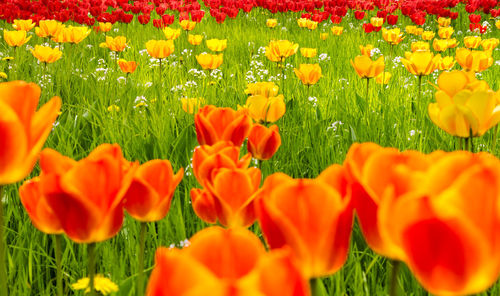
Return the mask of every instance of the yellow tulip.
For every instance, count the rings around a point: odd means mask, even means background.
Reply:
[[[383,25],[384,21],[384,19],[382,18],[377,17],[373,17],[370,19],[370,23],[375,27],[381,27]]]
[[[84,40],[91,32],[91,29],[85,26],[77,27],[70,26],[69,28],[71,29],[68,42],[71,43],[77,44]]]
[[[454,32],[454,31],[453,27],[441,27],[443,28],[439,28],[438,33],[439,37],[443,39],[449,39]]]
[[[360,78],[373,78],[377,76],[384,71],[385,66],[384,63],[384,57],[382,56],[378,58],[378,59],[374,61],[369,57],[365,55],[361,55],[355,57],[354,61],[350,61],[356,72]]]
[[[485,39],[481,41],[481,46],[482,46],[484,51],[491,51],[496,48],[499,44],[499,39],[495,38],[488,38],[490,39]]]
[[[445,57],[443,57],[439,60],[438,65],[438,69],[442,71],[445,70],[449,70],[454,66],[456,62],[453,57],[449,56]]]
[[[468,48],[475,49],[481,44],[481,40],[482,40],[480,36],[466,36],[468,37],[464,37],[463,41],[465,46]]]
[[[322,40],[326,40],[329,36],[329,34],[327,33],[320,33],[320,39]]]
[[[321,68],[318,64],[300,64],[299,69],[295,68],[294,71],[297,76],[302,82],[304,84],[308,86],[316,84],[321,77],[322,77],[322,73]]]
[[[453,48],[455,48],[458,44],[457,40],[454,38],[449,38],[451,39],[447,39],[447,45],[448,49]]]
[[[371,57],[371,53],[374,48],[375,47],[371,44],[367,44],[366,46],[360,45],[359,47],[362,55],[367,55],[365,56]]]
[[[205,41],[207,46],[211,51],[218,52],[224,51],[227,47],[227,39],[210,39]]]
[[[381,73],[375,77],[375,80],[377,84],[387,84],[391,78],[392,76],[393,75],[389,72],[385,72]]]
[[[318,24],[317,22],[307,19],[307,20],[306,24],[308,29],[311,30],[313,30],[317,28]]]
[[[223,60],[223,53],[216,55],[206,53],[202,53],[202,54],[196,56],[196,59],[200,65],[203,69],[209,69],[213,70],[216,69],[222,64]]]
[[[197,112],[204,104],[205,102],[203,98],[181,98],[181,104],[183,111],[189,114],[193,114]]]
[[[448,49],[448,40],[446,39],[434,39],[433,42],[433,49],[436,51],[440,52],[444,51]]]
[[[428,42],[418,41],[411,43],[411,48],[412,52],[419,51],[428,51],[430,50],[430,46]]]
[[[173,40],[177,39],[180,35],[180,29],[173,29],[169,27],[166,27],[162,29],[162,31],[164,34],[165,38],[169,40]]]
[[[154,58],[161,59],[168,57],[168,56],[174,52],[174,45],[173,40],[149,40],[146,44],[146,48],[149,55]]]
[[[451,18],[449,18],[439,17],[437,21],[440,27],[446,27],[450,26],[451,22]]]
[[[456,60],[464,70],[477,72],[481,72],[485,70],[490,67],[493,63],[493,59],[491,56],[491,52],[487,51],[477,51],[471,50],[464,48],[457,49],[455,58]]]
[[[253,95],[248,97],[245,106],[242,108],[247,110],[248,114],[255,122],[262,123],[267,122],[271,123],[278,120],[285,114],[286,110],[286,105],[284,101],[284,96],[282,95],[266,97],[262,95]]]
[[[188,37],[188,41],[190,44],[195,46],[200,45],[203,39],[203,35],[195,35],[189,34]]]
[[[404,39],[403,34],[399,28],[391,29],[382,28],[382,36],[385,41],[392,45],[396,45],[398,44]]]
[[[126,47],[127,46],[127,42],[126,37],[122,36],[118,36],[114,38],[109,36],[106,36],[106,40],[105,42],[100,44],[100,47],[109,49],[112,51],[122,52]]]
[[[315,48],[300,48],[301,55],[304,57],[308,58],[312,58],[316,56],[317,54],[317,49]]]
[[[333,26],[331,29],[332,34],[338,36],[342,34],[343,32],[343,27],[339,26]]]
[[[16,47],[22,46],[30,40],[32,36],[27,37],[26,31],[22,30],[18,31],[10,31],[4,30],[4,38],[6,42],[9,46]]]
[[[287,40],[280,40],[276,41],[271,41],[266,48],[265,54],[268,59],[274,62],[282,62],[286,58],[296,53],[299,45],[291,42]]]
[[[52,48],[48,46],[44,46],[36,45],[34,49],[31,49],[31,52],[35,58],[36,58],[41,62],[48,64],[46,63],[53,63],[61,58],[62,54],[62,51],[58,48]]]
[[[278,87],[274,82],[255,82],[257,83],[253,83],[247,84],[247,88],[245,89],[245,93],[251,95],[261,95],[267,98],[268,97],[273,97],[277,96],[279,88]]]
[[[500,29],[500,20],[497,20],[495,23],[496,28],[499,29]]]
[[[188,20],[182,20],[180,23],[181,28],[186,31],[190,31],[194,29],[196,25],[196,22]]]
[[[34,28],[36,24],[32,22],[32,20],[31,19],[25,20],[16,19],[15,21],[14,19],[13,25],[12,25],[15,30],[20,30],[29,31]]]
[[[405,30],[407,34],[413,34],[414,36],[416,29],[417,31],[417,27],[412,25],[411,26],[407,26],[406,25]]]
[[[428,40],[432,40],[434,38],[435,34],[433,31],[424,31],[422,34],[422,39],[428,41]]]
[[[401,60],[403,64],[408,71],[414,75],[419,76],[423,76],[428,75],[432,72],[437,69],[438,63],[441,58],[439,54],[434,57],[434,54],[428,51],[418,51],[413,53],[407,52],[405,54],[405,58],[402,58]]]
[[[99,22],[98,25],[99,31],[104,32],[108,32],[110,31],[112,27],[112,23],[108,22]]]
[[[267,27],[272,28],[276,27],[278,23],[277,20],[278,19],[267,19],[266,24]]]
[[[414,35],[419,36],[421,36],[422,35],[424,31],[423,28],[416,28],[415,33],[414,31]]]
[[[54,20],[41,20],[39,23],[39,27],[35,28],[35,34],[38,36],[43,38],[48,37],[54,37],[58,35],[61,30],[65,27],[65,25],[58,21]]]
[[[307,27],[308,19],[304,18],[299,18],[297,21],[299,27],[304,28],[306,28]]]

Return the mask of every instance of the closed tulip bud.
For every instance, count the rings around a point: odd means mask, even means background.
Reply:
[[[442,71],[445,70],[449,70],[454,66],[456,62],[453,57],[449,56],[445,57],[442,57],[440,61],[438,63],[438,69]]]
[[[428,41],[433,39],[435,35],[436,34],[432,31],[424,31],[422,34],[422,39]]]
[[[206,53],[202,53],[202,54],[196,56],[196,59],[200,65],[203,69],[208,69],[212,70],[216,69],[222,64],[223,60],[223,54],[214,55]]]
[[[203,106],[205,102],[203,98],[181,98],[181,103],[183,111],[189,114],[193,114],[197,112]]]
[[[265,97],[273,97],[277,96],[279,88],[278,87],[274,82],[257,82],[255,83],[251,83],[247,84],[247,88],[245,90],[245,94],[252,95],[261,95]]]
[[[388,30],[388,29],[383,28],[382,31],[382,35],[384,40],[390,44],[392,45],[396,45],[398,44],[404,39],[403,34],[400,30],[399,28],[391,29]]]
[[[271,41],[267,47],[265,47],[265,54],[268,59],[274,62],[279,62],[284,61],[284,59],[296,53],[298,49],[299,45],[291,42],[287,40],[279,40],[277,41]]]
[[[38,59],[40,62],[47,63],[53,63],[61,58],[62,54],[62,51],[58,48],[52,48],[48,46],[44,46],[36,45],[35,48],[30,50],[34,57]]]
[[[377,17],[373,17],[370,19],[370,23],[375,27],[381,27],[383,25],[384,21],[384,19],[382,18]]]
[[[455,58],[458,63],[464,70],[476,72],[481,72],[485,70],[490,67],[493,63],[493,59],[490,52],[480,51],[472,51],[464,48],[457,49]]]
[[[277,20],[278,19],[267,19],[266,22],[266,26],[270,28],[272,28],[276,27],[278,23]]]
[[[177,39],[180,35],[180,29],[173,29],[169,27],[166,27],[162,29],[162,31],[164,34],[165,38],[169,40],[173,40]]]
[[[281,144],[281,138],[279,134],[278,126],[274,125],[269,128],[259,124],[254,124],[252,128],[248,137],[248,142],[247,144],[248,152],[252,154],[252,157],[261,160],[267,160],[271,158],[277,151]]]
[[[160,220],[164,218],[168,212],[175,189],[182,179],[183,173],[182,168],[174,175],[170,162],[167,160],[151,160],[138,167],[134,175],[133,180],[124,197],[124,205],[126,210],[133,218],[142,222],[152,222]]]
[[[127,40],[125,36],[120,36],[114,37],[106,36],[106,40],[105,42],[100,44],[99,46],[103,48],[107,48],[112,51],[121,52],[127,47]]]
[[[361,53],[361,54],[366,56],[371,57],[372,53],[372,51],[374,48],[375,47],[371,44],[367,44],[366,46],[361,45],[359,46]]]
[[[326,40],[329,36],[329,34],[327,33],[320,33],[320,39],[322,40]]]
[[[331,31],[333,35],[338,36],[342,34],[343,32],[343,27],[339,26],[335,26],[331,28]]]
[[[385,67],[384,62],[384,56],[379,57],[375,62],[369,57],[365,55],[355,57],[354,61],[351,60],[351,64],[360,78],[373,78],[377,76],[384,71]]]
[[[384,72],[376,76],[375,80],[377,84],[388,84],[389,80],[391,79],[392,75],[390,72]]]
[[[195,35],[189,34],[188,37],[188,42],[192,45],[197,46],[195,45],[200,45],[203,39],[203,35]]]
[[[271,249],[278,249],[286,246],[292,250],[293,260],[307,278],[316,278],[331,275],[341,268],[347,258],[351,229],[353,222],[353,213],[350,195],[348,191],[345,172],[340,165],[333,165],[325,170],[315,179],[294,179],[282,173],[277,173],[267,177],[258,195],[256,202],[256,208],[259,224],[266,240]]]
[[[299,69],[295,68],[294,71],[297,76],[301,81],[304,84],[308,86],[316,84],[321,77],[322,77],[322,73],[321,68],[318,64],[300,64]]]
[[[284,114],[286,110],[286,106],[283,95],[278,95],[274,97],[267,97],[263,95],[253,95],[248,97],[245,105],[243,109],[247,111],[248,115],[255,121],[265,123],[270,122],[274,122],[280,119]]]
[[[2,125],[2,147],[0,157],[0,185],[10,184],[21,180],[27,176],[33,168],[38,158],[40,151],[53,127],[53,124],[58,115],[61,105],[61,100],[57,97],[53,97],[37,111],[36,109],[39,103],[41,89],[36,84],[19,81],[0,83],[0,105],[2,112],[1,127]]]
[[[411,48],[412,52],[421,51],[428,51],[430,50],[430,46],[428,42],[418,41],[416,42],[412,42],[411,44]]]
[[[437,21],[439,26],[442,27],[446,27],[450,26],[451,22],[451,18],[447,18],[439,17]]]
[[[301,55],[304,57],[308,58],[312,58],[316,56],[317,54],[317,49],[315,48],[300,48]]]
[[[499,39],[497,38],[488,38],[490,39],[485,39],[481,41],[481,45],[484,51],[491,51],[496,48],[499,44]]]
[[[168,57],[169,55],[173,53],[175,48],[174,45],[173,40],[149,40],[146,44],[146,48],[149,55],[154,58],[161,59]]]
[[[34,23],[33,22],[31,19],[25,20],[16,19],[15,21],[14,19],[13,25],[12,25],[15,30],[23,30],[27,32],[34,28],[36,24]]]
[[[99,22],[98,25],[98,30],[101,32],[108,32],[110,31],[112,27],[112,23],[108,22]]]
[[[454,29],[451,27],[441,27],[443,28],[439,28],[438,33],[439,37],[443,39],[449,39],[454,32]]]
[[[219,141],[230,141],[237,146],[241,146],[244,140],[247,136],[251,127],[251,118],[242,111],[236,111],[230,108],[218,108],[212,105],[207,105],[201,109],[195,116],[195,127],[198,141],[200,145],[212,145]]]
[[[35,28],[35,32],[37,36],[44,38],[45,37],[53,37],[57,36],[65,25],[55,20],[41,20],[39,23],[39,27]]]
[[[16,47],[22,46],[30,40],[32,36],[27,37],[26,31],[22,30],[18,31],[10,31],[4,30],[4,39],[9,46]]]
[[[480,36],[465,36],[463,40],[465,47],[472,49],[474,49],[478,48],[482,41]]]
[[[206,40],[206,45],[211,51],[218,52],[224,51],[227,47],[227,39],[220,39],[222,40],[216,39],[208,39],[210,40]]]
[[[317,27],[318,26],[318,22],[317,22],[307,19],[307,20],[306,24],[308,29],[311,30],[315,30]]]
[[[118,62],[118,64],[120,68],[123,72],[128,74],[131,73],[135,72],[135,71],[137,67],[137,63],[134,61],[127,61],[123,59],[119,59]]]
[[[434,57],[434,54],[428,51],[418,51],[413,53],[407,52],[405,54],[405,58],[402,58],[401,60],[403,64],[408,71],[414,75],[419,76],[424,76],[428,75],[432,72],[437,69],[438,63],[441,58],[439,54]]]
[[[446,39],[434,39],[433,42],[433,48],[435,51],[442,52],[448,49],[448,40]]]

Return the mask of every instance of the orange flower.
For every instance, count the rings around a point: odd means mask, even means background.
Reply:
[[[254,234],[245,229],[223,229],[219,227],[211,227],[201,230],[190,239],[190,246],[181,250],[161,248],[157,250],[155,258],[155,266],[151,274],[146,292],[146,296],[189,295],[206,295],[207,291],[213,296],[233,296],[256,295],[279,296],[309,296],[309,288],[307,283],[300,273],[290,260],[289,253],[283,250],[266,253],[264,246]]]
[[[42,171],[40,178],[40,186],[48,204],[58,218],[66,235],[74,241],[80,243],[90,243],[104,241],[116,235],[122,226],[123,218],[123,198],[131,182],[136,168],[136,164],[131,164],[123,158],[119,145],[104,144],[99,146],[85,158],[77,162],[60,154],[56,150],[46,149],[41,153],[40,164]]]
[[[182,20],[180,23],[180,25],[183,30],[190,31],[194,29],[196,25],[196,22],[188,20]]]
[[[247,146],[248,150],[254,158],[261,160],[266,160],[271,158],[277,151],[281,144],[281,138],[279,134],[278,126],[274,125],[269,128],[259,124],[254,124],[252,128],[248,137],[248,142]]]
[[[21,202],[25,208],[34,226],[41,231],[48,234],[57,234],[64,233],[59,220],[51,208],[47,203],[45,196],[41,192],[39,178],[37,177],[25,182],[19,189],[19,193]]]
[[[45,141],[53,127],[53,125],[61,106],[61,98],[55,97],[36,111],[39,101],[41,90],[36,84],[19,81],[10,82],[0,83],[0,141],[1,145],[0,154],[0,185],[14,183],[24,178],[31,172]]]
[[[353,214],[344,169],[339,165],[334,165],[326,169],[317,179],[294,179],[282,173],[273,174],[266,179],[256,201],[256,209],[260,226],[265,237],[271,249],[275,249],[287,246],[291,247],[294,260],[307,278],[316,278],[332,274],[341,268],[347,258],[351,229],[353,221]]]
[[[127,61],[123,59],[119,59],[118,62],[118,64],[121,70],[125,73],[132,73],[136,70],[137,66],[137,63],[134,61]]]
[[[170,162],[167,160],[161,160],[157,159],[146,162],[137,169],[132,182],[125,196],[125,209],[133,218],[142,222],[152,222],[160,220],[164,218],[168,212],[175,189],[182,179],[183,173],[182,167],[174,176]]]
[[[500,222],[500,208],[498,207],[500,199],[500,161],[492,155],[485,153],[476,154],[462,151],[447,154],[433,163],[418,186],[420,190],[411,192],[399,198],[394,194],[389,194],[380,205],[379,215],[384,236],[391,242],[401,248],[408,266],[422,285],[434,295],[471,295],[484,291],[497,280],[500,270],[499,236]]]
[[[45,37],[54,37],[58,35],[65,26],[65,25],[58,21],[54,20],[43,20],[39,21],[39,27],[35,28],[35,32],[37,36],[44,38]]]
[[[236,111],[230,108],[219,108],[212,105],[207,105],[200,109],[198,113],[195,116],[195,126],[198,142],[202,145],[212,145],[219,141],[232,141],[234,145],[241,146],[244,140],[247,136],[250,130],[252,122],[249,116],[242,111]]]
[[[100,44],[99,46],[103,48],[107,48],[112,51],[121,52],[128,46],[127,41],[125,36],[118,36],[114,38],[110,36],[106,36],[106,41]]]

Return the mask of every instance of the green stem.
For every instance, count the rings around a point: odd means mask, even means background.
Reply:
[[[326,292],[323,284],[320,278],[313,278],[309,280],[311,281],[310,282],[311,296],[321,296],[326,295]]]
[[[496,143],[497,139],[498,129],[499,124],[497,124],[493,129],[493,137],[491,147],[491,154],[495,155],[496,149]]]
[[[0,296],[8,296],[7,281],[6,266],[5,253],[4,236],[3,232],[4,228],[3,205],[2,198],[3,200],[3,187],[4,186],[0,185]]]
[[[147,229],[147,223],[145,222],[141,222],[140,225],[141,225],[140,229],[139,242],[139,249],[138,274],[137,295],[142,296],[144,292],[144,259],[145,241],[145,237]]]
[[[162,59],[159,59],[159,79],[160,89],[162,86]]]
[[[95,291],[94,283],[95,271],[95,250],[96,244],[94,243],[89,243],[87,246],[88,263],[89,281],[90,292],[89,295],[92,296],[96,296]]]
[[[390,284],[389,291],[389,296],[396,296],[397,294],[397,284],[401,262],[397,260],[392,260],[392,268]]]
[[[473,138],[472,129],[470,131],[469,141],[470,143],[470,152],[474,152]]]
[[[57,296],[63,296],[62,275],[61,262],[62,264],[61,257],[62,253],[61,244],[61,240],[62,238],[60,234],[54,236],[55,238],[55,255],[57,272],[56,277],[56,284]]]

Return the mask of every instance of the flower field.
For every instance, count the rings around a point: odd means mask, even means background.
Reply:
[[[270,295],[500,295],[500,135],[500,65],[499,59],[500,7],[498,1],[362,0],[210,0],[198,1],[58,0],[30,1],[13,0],[0,2],[0,198],[0,296],[15,295]]]

